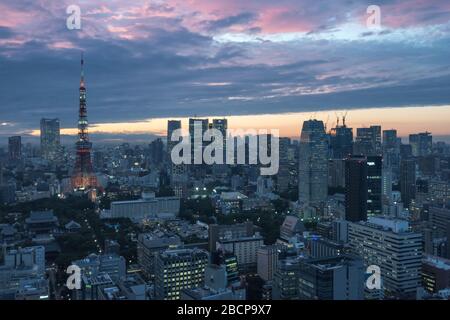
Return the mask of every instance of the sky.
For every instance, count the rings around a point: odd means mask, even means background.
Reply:
[[[26,137],[38,137],[40,117],[60,117],[64,134],[69,136],[75,132],[77,117],[80,52],[84,51],[88,114],[94,141],[144,140],[151,136],[164,134],[167,118],[205,117],[226,116],[232,128],[277,128],[283,136],[299,136],[302,120],[318,117],[331,126],[347,111],[348,124],[355,126],[368,126],[377,122],[387,129],[398,128],[401,135],[427,130],[447,140],[450,134],[450,0],[382,0],[378,1],[326,0],[228,0],[224,1],[198,0],[137,1],[101,0],[0,0],[0,139],[5,140],[8,135],[20,134]],[[81,10],[81,30],[69,30],[66,25],[68,5],[78,5]],[[372,4],[380,7],[380,27],[374,28],[366,23],[371,16],[366,10]]]

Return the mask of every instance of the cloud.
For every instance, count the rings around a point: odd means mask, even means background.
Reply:
[[[213,32],[234,26],[239,25],[248,25],[248,24],[256,19],[256,14],[249,12],[244,12],[239,14],[231,16],[226,17],[219,19],[211,21],[206,21],[205,24],[206,25],[208,30]]]
[[[72,1],[23,0],[0,4],[4,17],[0,23],[0,84],[2,88],[2,122],[16,124],[0,128],[4,133],[25,132],[37,128],[41,117],[60,117],[63,128],[76,125],[80,51],[85,51],[89,120],[93,123],[134,121],[156,117],[177,117],[197,115],[230,115],[373,107],[450,104],[450,78],[450,17],[448,1],[380,1],[383,28],[378,31],[368,30],[365,25],[367,1],[324,1],[308,2],[295,0],[221,1],[192,0],[144,1],[80,1],[82,16],[82,30],[67,30],[65,8]]]
[[[0,39],[4,39],[11,38],[13,36],[13,32],[12,32],[11,28],[5,27],[0,26]]]

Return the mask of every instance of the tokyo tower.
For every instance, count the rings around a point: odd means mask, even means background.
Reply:
[[[88,133],[88,124],[86,102],[86,91],[84,77],[84,60],[82,54],[81,59],[81,75],[79,93],[79,109],[78,132],[78,139],[76,143],[76,160],[75,165],[71,179],[71,183],[74,190],[86,190],[98,187],[97,178],[93,171],[91,156],[91,152],[92,144],[89,140]]]

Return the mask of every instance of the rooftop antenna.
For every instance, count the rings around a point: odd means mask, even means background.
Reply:
[[[343,116],[343,127],[346,127],[346,123],[345,122],[348,111],[346,111]]]

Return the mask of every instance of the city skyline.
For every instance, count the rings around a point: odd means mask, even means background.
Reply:
[[[0,44],[1,85],[5,92],[0,131],[1,136],[36,134],[40,118],[60,118],[64,135],[75,128],[74,76],[80,51],[85,51],[88,62],[90,113],[94,131],[101,131],[106,138],[136,140],[136,135],[150,133],[162,135],[162,122],[168,118],[209,117],[237,117],[230,121],[231,126],[240,126],[250,119],[262,126],[273,124],[264,118],[278,114],[283,136],[295,137],[299,135],[302,118],[287,126],[286,117],[291,113],[304,114],[307,119],[316,113],[330,114],[330,124],[334,119],[334,110],[350,110],[348,123],[354,127],[372,124],[372,113],[389,121],[376,123],[384,127],[398,128],[401,136],[431,128],[435,136],[450,136],[450,131],[442,120],[449,115],[450,70],[448,64],[450,28],[450,10],[447,1],[412,1],[407,6],[399,0],[381,4],[381,30],[375,31],[366,26],[368,0],[355,3],[303,3],[287,0],[274,4],[267,1],[213,3],[197,0],[184,3],[173,1],[137,1],[133,5],[118,1],[111,1],[106,4],[96,1],[80,1],[82,26],[80,30],[68,30],[66,25],[68,1],[52,2],[48,1],[11,3],[1,3]],[[145,128],[149,121],[159,124]],[[408,113],[408,122],[404,123],[404,113]],[[408,112],[413,105],[415,116]],[[355,117],[364,110],[366,116]]]
[[[450,142],[450,134],[446,133],[447,125],[446,120],[450,115],[450,109],[443,107],[411,107],[409,108],[385,108],[383,113],[372,114],[379,109],[364,109],[298,113],[277,114],[277,115],[270,114],[251,116],[207,116],[203,118],[215,119],[226,118],[230,123],[229,129],[280,129],[280,137],[288,137],[295,140],[300,138],[302,122],[306,120],[317,119],[327,123],[327,132],[337,125],[337,117],[342,125],[342,115],[347,114],[346,121],[347,126],[352,129],[356,137],[356,128],[364,128],[380,124],[383,130],[397,129],[399,137],[406,143],[410,134],[430,131],[437,141]],[[167,120],[181,120],[183,132],[187,134],[188,122],[190,117],[181,118],[173,117],[167,117],[129,123],[90,123],[90,135],[93,141],[99,143],[115,143],[126,142],[142,144],[166,135]],[[21,135],[25,143],[30,142],[38,145],[40,136],[40,128],[27,132],[20,132],[1,135],[5,139],[13,135]],[[65,145],[73,144],[73,140],[76,136],[78,130],[75,126],[71,128],[64,127],[62,123],[61,130],[61,143]],[[392,115],[408,113],[409,117],[403,121],[397,122],[392,119]],[[123,128],[129,129],[130,124],[135,131],[123,130]],[[367,121],[370,114],[371,120]]]

